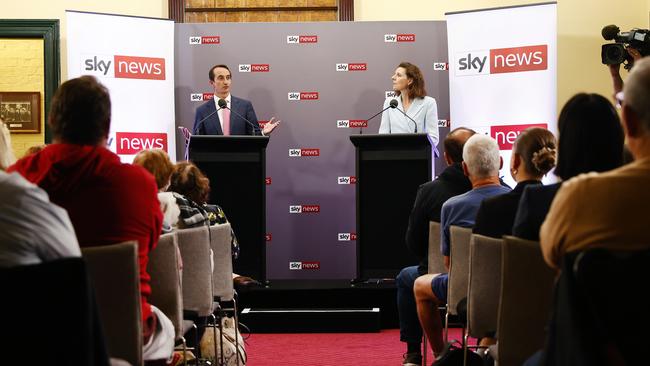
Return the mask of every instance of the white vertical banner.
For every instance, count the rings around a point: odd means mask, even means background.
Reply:
[[[512,144],[520,132],[530,127],[546,127],[557,136],[556,116],[557,32],[557,7],[555,3],[540,4],[445,14],[447,18],[450,90],[450,110],[451,128],[468,127],[495,138],[499,144],[504,163],[501,175],[513,188],[515,183],[509,172]],[[554,177],[548,174],[544,181],[554,181]]]
[[[111,129],[109,135],[109,149],[118,154],[123,162],[131,162],[135,154],[144,149],[164,149],[174,162],[176,153],[175,140],[174,77],[174,22],[169,20],[102,14],[67,11],[67,39],[68,77],[73,78],[85,75],[93,75],[109,89],[112,105]]]

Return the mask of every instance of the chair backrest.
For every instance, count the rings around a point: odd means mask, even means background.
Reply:
[[[182,281],[183,309],[197,312],[199,316],[209,316],[212,312],[213,306],[212,283],[212,261],[210,253],[210,246],[209,229],[206,225],[201,227],[184,229],[176,231],[181,257],[183,262]]]
[[[594,248],[580,252],[569,252],[563,257],[560,276],[557,282],[552,318],[549,327],[549,336],[546,343],[545,353],[547,365],[596,365],[648,365],[648,358],[645,337],[650,326],[650,298],[646,292],[647,284],[650,280],[650,250],[641,250],[629,251]]]
[[[164,313],[171,321],[176,332],[176,340],[182,337],[183,310],[181,276],[179,265],[177,236],[175,232],[161,235],[157,247],[149,253],[149,261],[147,267],[148,272],[151,277],[151,294],[148,301]]]
[[[450,264],[447,301],[449,313],[457,316],[457,306],[461,300],[467,297],[469,266],[469,258],[470,242],[472,235],[472,229],[452,225],[450,228]]]
[[[138,247],[135,241],[117,244],[82,248],[82,255],[86,262],[89,273],[95,288],[100,317],[104,327],[106,340],[110,357],[123,359],[134,365],[143,365],[143,360],[140,285],[138,255]]]
[[[520,365],[529,357],[544,346],[545,340],[545,327],[548,321],[553,295],[554,271],[545,264],[539,243],[510,236],[505,236],[502,250],[501,285],[497,332],[499,340],[498,361],[500,365]]]
[[[80,258],[67,258],[50,262],[0,269],[0,287],[4,295],[0,303],[0,323],[4,332],[0,346],[3,365],[14,365],[32,363],[38,363],[37,359],[48,359],[44,363],[56,365],[108,365],[108,356],[93,290],[84,261]]]
[[[481,338],[497,330],[498,311],[501,282],[501,267],[503,240],[481,235],[473,234],[470,246],[470,257],[468,286],[467,325],[469,335],[476,338]]]
[[[228,223],[224,224],[216,225],[210,227],[210,245],[213,252],[214,264],[213,275],[212,280],[214,297],[222,301],[231,301],[234,297],[234,292],[232,275],[233,271],[232,259],[231,234],[231,225]]]
[[[440,223],[431,221],[429,224],[429,232],[428,255],[428,273],[431,274],[443,273],[447,272],[445,267],[440,245],[441,238],[440,227]]]

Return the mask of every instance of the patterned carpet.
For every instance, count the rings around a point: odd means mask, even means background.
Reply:
[[[384,366],[400,366],[402,361],[402,356],[405,351],[405,344],[399,341],[399,330],[393,329],[391,330],[384,330],[379,333],[320,333],[298,334],[253,334],[247,339],[248,366],[283,366],[287,365],[326,366],[356,366],[361,365]],[[450,329],[450,339],[461,339],[461,329]],[[429,349],[428,363],[432,363],[432,357]]]

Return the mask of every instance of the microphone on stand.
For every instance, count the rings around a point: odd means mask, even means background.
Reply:
[[[227,101],[224,99],[219,99],[218,102],[219,109],[227,109],[229,110],[237,116],[239,117],[249,124],[253,129],[254,135],[257,135],[257,132],[259,132],[261,136],[262,134],[261,130],[258,124],[256,127],[256,125],[240,114],[233,110],[227,106]]]
[[[390,108],[397,108],[398,102],[396,99],[392,99],[389,103],[389,106],[383,109],[382,110],[366,120],[366,122],[367,122],[381,114],[385,111]],[[363,131],[362,127],[360,127],[359,134],[361,135]]]
[[[205,117],[200,120],[195,126],[194,131],[193,129],[193,134],[198,135],[200,135],[201,128],[202,128],[205,121],[216,113],[223,108],[219,102],[219,108],[209,114]],[[225,100],[221,99],[219,101],[223,100],[225,104]]]
[[[399,111],[411,121],[414,123],[414,133],[418,133],[418,130],[416,121],[414,120],[409,116],[402,110],[398,108],[396,109]]]

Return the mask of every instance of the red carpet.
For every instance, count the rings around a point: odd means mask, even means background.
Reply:
[[[331,366],[357,366],[363,364],[377,366],[400,366],[406,348],[405,344],[399,341],[399,330],[385,330],[379,333],[330,333],[288,334],[253,334],[247,339],[248,366],[276,366],[280,365]],[[461,329],[450,329],[450,338],[461,340]],[[429,349],[428,363],[432,363],[432,357]]]

